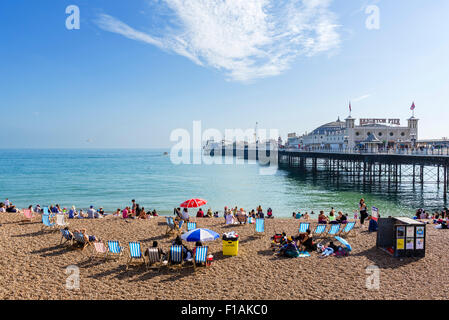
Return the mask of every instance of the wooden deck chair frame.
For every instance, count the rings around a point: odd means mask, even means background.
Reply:
[[[115,259],[119,260],[121,256],[122,256],[124,251],[124,247],[121,246],[119,241],[117,240],[108,240],[107,243],[107,250],[106,259],[114,258]],[[116,247],[119,251],[120,252],[112,252],[111,249],[112,247]]]
[[[172,270],[179,270],[183,268],[184,266],[184,260],[183,247],[180,245],[172,245],[169,250],[168,257],[168,268]],[[175,247],[179,247],[180,249],[180,263],[173,263],[172,260],[172,248]]]
[[[312,237],[317,239],[324,238],[326,234],[327,224],[317,224],[312,234]],[[323,231],[320,233],[316,233],[318,227],[323,228]]]
[[[134,264],[143,264],[148,271],[148,266],[144,256],[140,242],[130,242],[128,243],[129,247],[128,253],[129,255],[128,260],[126,266],[126,270],[130,269],[129,268],[129,265]],[[136,256],[137,250],[136,252],[137,248],[139,248],[140,256]],[[136,251],[133,253],[131,251]]]
[[[167,235],[171,234],[175,232],[175,226],[173,217],[166,217],[166,221],[167,225],[165,234]],[[171,221],[171,223],[168,222]]]
[[[85,248],[92,245],[90,241],[86,241],[83,234],[80,232],[73,232],[73,239],[74,237],[73,245],[77,244],[81,244],[81,251],[84,251]]]
[[[255,236],[259,237],[263,237],[265,234],[265,219],[261,218],[257,218],[256,220],[255,227]],[[263,226],[263,231],[257,231],[258,221],[263,221],[261,222]]]
[[[101,257],[99,256],[102,256],[106,262],[107,256],[107,248],[103,242],[101,241],[97,241],[99,242],[94,242],[92,245],[92,253],[90,257],[90,261],[91,260]],[[100,251],[99,247],[104,249],[104,251]]]
[[[70,231],[62,229],[60,229],[61,235],[60,245],[67,244],[65,243],[69,242],[70,246],[74,246],[73,245],[74,238]],[[69,235],[71,236],[70,238],[67,236],[65,235]]]
[[[201,267],[207,268],[208,247],[209,246],[199,246],[201,247],[196,247],[195,253],[193,259],[193,261],[194,271],[198,271],[196,270]],[[197,258],[197,254],[199,250],[204,256],[204,260],[196,262]],[[200,251],[205,250],[205,253],[204,253]],[[205,263],[204,264],[204,266],[202,266],[201,263]],[[200,264],[198,264],[197,266],[197,263],[200,263]]]
[[[153,248],[153,247],[147,249],[148,254],[148,258],[147,264],[149,269],[154,269],[158,271],[160,271],[160,269],[162,266],[162,257],[160,253],[159,248]]]
[[[347,222],[344,226],[344,228],[342,224],[342,227],[338,235],[342,237],[354,237],[355,235],[355,230],[354,230],[356,222],[354,221],[352,222]],[[348,228],[348,225],[353,225],[351,226],[349,231],[346,231],[344,230]]]

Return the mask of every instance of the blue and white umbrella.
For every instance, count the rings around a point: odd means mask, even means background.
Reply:
[[[211,230],[207,229],[197,228],[185,233],[181,236],[182,239],[189,242],[204,241],[212,241],[220,237],[221,236],[217,233]]]
[[[351,246],[344,238],[337,236],[335,236],[336,241],[337,240],[350,251],[352,251],[352,247]]]

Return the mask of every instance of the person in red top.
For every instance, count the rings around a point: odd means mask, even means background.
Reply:
[[[204,217],[204,213],[202,209],[200,208],[197,213],[197,217]]]

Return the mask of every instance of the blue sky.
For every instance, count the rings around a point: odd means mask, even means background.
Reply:
[[[139,0],[129,1],[85,0],[57,1],[51,0],[33,1],[5,0],[0,2],[0,34],[2,41],[0,53],[0,109],[3,121],[0,133],[0,147],[84,148],[89,147],[122,148],[170,147],[169,134],[175,128],[192,129],[192,120],[201,120],[203,129],[250,128],[258,121],[260,128],[276,128],[285,139],[287,133],[309,131],[323,123],[347,116],[349,99],[352,103],[354,117],[401,118],[403,124],[409,116],[412,100],[416,103],[416,116],[421,119],[419,137],[426,138],[449,136],[447,128],[449,92],[449,36],[449,1],[399,0],[395,1],[327,0],[282,1],[256,0],[247,1],[201,0],[190,2],[178,0]],[[77,5],[80,9],[81,21],[80,30],[66,30],[67,5]],[[365,7],[376,4],[380,10],[380,29],[367,30]]]

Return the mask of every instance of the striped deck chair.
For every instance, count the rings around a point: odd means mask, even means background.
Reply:
[[[187,222],[187,231],[189,231],[193,230],[197,228],[197,223],[195,222]]]
[[[158,248],[149,248],[147,249],[148,257],[148,265],[150,268],[160,270],[160,268],[162,265],[162,258]]]
[[[331,226],[330,228],[325,236],[328,237],[332,237],[336,235],[338,235],[339,231],[340,231],[341,225],[339,224],[331,224]]]
[[[299,229],[299,233],[305,233],[310,227],[310,223],[300,223]]]
[[[327,224],[318,224],[315,229],[313,233],[313,237],[319,238],[323,237],[326,233],[325,231],[327,226]]]
[[[198,246],[200,247],[196,247],[196,248],[193,261],[194,271],[196,271],[196,269],[202,265],[206,267],[207,267],[207,260],[208,246]]]
[[[253,219],[250,215],[250,217],[248,217],[248,224],[252,224],[253,223]]]
[[[106,260],[108,251],[103,242],[94,242],[93,245],[93,250],[92,254],[90,258],[91,260],[95,258],[101,257],[101,256]]]
[[[42,221],[43,225],[42,226],[42,230],[47,229],[47,228],[50,229],[54,230],[56,226],[56,224],[51,222],[50,220],[50,216],[48,215],[42,215]]]
[[[110,257],[119,259],[121,255],[122,257],[123,251],[123,247],[121,247],[119,241],[115,240],[108,240],[107,245],[107,249],[106,259],[110,258],[112,258]]]
[[[143,254],[142,253],[141,246],[139,242],[129,242],[129,258],[127,262],[126,269],[127,271],[128,269],[130,264],[135,264],[133,263],[140,264],[144,264],[148,270],[148,267]]]
[[[344,229],[343,227],[339,233],[339,235],[343,237],[348,236],[351,232],[352,231],[354,231],[355,222],[349,222],[345,225]],[[355,236],[354,232],[353,232],[353,236]]]
[[[65,227],[69,225],[65,220],[65,215],[63,214],[57,214],[56,217],[56,225],[60,227]]]
[[[265,233],[264,222],[266,221],[262,218],[257,218],[256,221],[255,230],[255,234],[258,236],[263,236]]]
[[[64,229],[60,229],[61,233],[61,236],[60,245],[62,244],[66,244],[68,241],[70,245],[73,245],[73,236],[70,232],[70,231]]]
[[[167,228],[166,229],[166,235],[173,233],[175,231],[175,227],[173,217],[166,217]]]
[[[172,245],[170,248],[168,262],[168,267],[172,269],[176,269],[177,268],[179,269],[183,267],[183,247],[180,245]]]
[[[226,215],[225,219],[226,223],[226,225],[230,224],[234,224],[234,216],[231,214],[227,215]]]
[[[32,221],[34,217],[34,216],[30,209],[25,209],[24,208],[23,213],[25,217],[24,221],[31,222],[32,222]]]
[[[74,243],[72,244],[77,244],[81,246],[81,250],[83,251],[86,247],[91,245],[90,241],[86,241],[83,234],[80,232],[75,232],[73,233]]]

